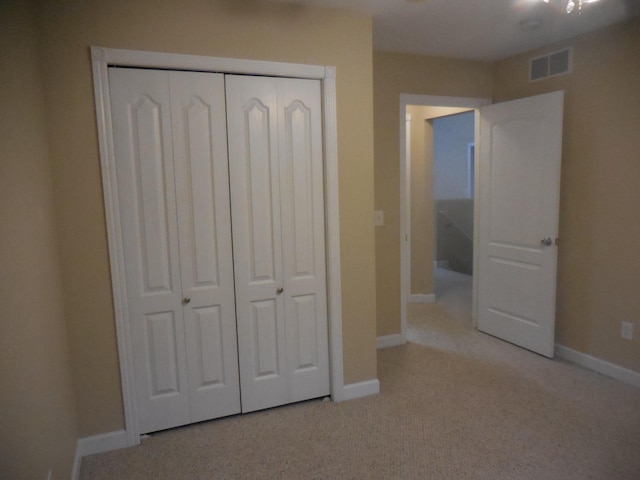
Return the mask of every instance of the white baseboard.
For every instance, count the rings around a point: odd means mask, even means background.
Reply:
[[[640,373],[636,372],[589,355],[569,348],[559,344],[555,344],[555,355],[561,358],[584,367],[628,384],[640,389]]]
[[[344,386],[344,400],[350,400],[368,396],[378,394],[380,390],[379,380],[377,379],[367,381],[349,384]]]
[[[430,294],[412,294],[407,297],[408,304],[409,303],[435,303],[436,301],[436,297],[434,293]]]
[[[402,334],[394,334],[390,335],[377,337],[377,349],[392,347],[402,345],[406,343],[406,339],[404,338]]]
[[[127,438],[125,430],[120,430],[78,439],[72,474],[72,480],[78,480],[80,473],[80,469],[82,457],[89,455],[100,453],[127,447]]]

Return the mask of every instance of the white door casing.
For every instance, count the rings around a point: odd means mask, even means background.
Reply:
[[[238,340],[243,411],[246,412],[329,394],[326,306],[326,286],[324,270],[324,224],[320,97],[320,83],[313,80],[287,79],[227,75],[227,106],[229,137],[230,176],[232,201]]]
[[[563,106],[563,92],[555,92],[480,108],[479,221],[479,252],[478,329],[548,357],[553,357],[554,343],[557,247],[555,243],[558,231]]]

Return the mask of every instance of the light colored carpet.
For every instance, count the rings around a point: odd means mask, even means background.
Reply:
[[[410,344],[378,351],[378,370],[382,393],[376,396],[340,403],[312,401],[256,413],[227,418],[155,434],[136,447],[85,457],[82,466],[81,480],[118,479],[453,479],[518,479],[640,480],[640,390],[559,360],[549,360],[470,329],[469,310],[461,306],[468,291],[464,278],[453,278],[461,283],[440,294],[438,304],[410,306]]]

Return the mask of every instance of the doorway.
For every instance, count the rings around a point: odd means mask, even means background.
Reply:
[[[471,326],[471,298],[473,270],[473,251],[475,172],[475,121],[473,109],[462,112],[437,117],[427,121],[433,131],[433,148],[431,154],[426,156],[427,161],[432,160],[433,180],[433,189],[432,202],[434,219],[432,232],[434,257],[433,268],[433,280],[435,300],[449,311],[451,316],[467,327]]]
[[[401,285],[401,334],[404,342],[407,338],[407,305],[411,302],[429,303],[437,300],[434,285],[434,270],[435,252],[433,248],[422,257],[421,263],[414,263],[414,256],[420,257],[424,250],[412,248],[412,244],[418,245],[431,235],[429,244],[433,245],[433,225],[435,221],[435,211],[431,208],[431,228],[420,229],[413,226],[417,224],[411,220],[422,213],[424,219],[427,204],[433,205],[433,192],[426,188],[420,188],[420,178],[427,187],[426,173],[414,176],[417,163],[411,157],[411,143],[415,143],[415,133],[421,134],[420,128],[426,129],[422,132],[427,144],[433,136],[433,125],[425,122],[434,118],[477,109],[490,103],[490,99],[459,97],[441,97],[421,95],[404,95],[400,96],[400,169],[401,175],[400,179]],[[472,323],[475,327],[477,281],[473,280],[471,305]],[[478,114],[476,110],[474,114],[474,140],[478,134]],[[414,292],[412,285],[424,289],[432,291]],[[425,270],[419,273],[414,266],[418,264]],[[413,121],[416,115],[423,117],[420,122]],[[477,256],[474,250],[472,264],[476,262]],[[478,234],[474,228],[473,239]],[[416,131],[416,123],[421,126]],[[474,184],[476,176],[474,169]],[[423,281],[419,282],[421,276]]]
[[[557,238],[559,202],[563,107],[564,92],[559,91],[486,106],[488,100],[401,95],[400,151],[401,169],[401,305],[402,340],[406,341],[407,304],[411,286],[411,161],[407,154],[405,117],[409,104],[475,108],[475,155],[479,160],[474,176],[479,192],[475,193],[474,216],[477,220],[473,230],[473,270],[478,273],[473,277],[471,323],[481,331],[551,358],[554,349],[555,297],[557,251],[552,238]]]

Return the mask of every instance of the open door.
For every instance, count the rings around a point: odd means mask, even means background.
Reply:
[[[479,204],[478,329],[489,334],[548,357],[553,357],[554,343],[557,248],[563,107],[563,91],[487,106],[480,109],[479,184],[478,200]]]

